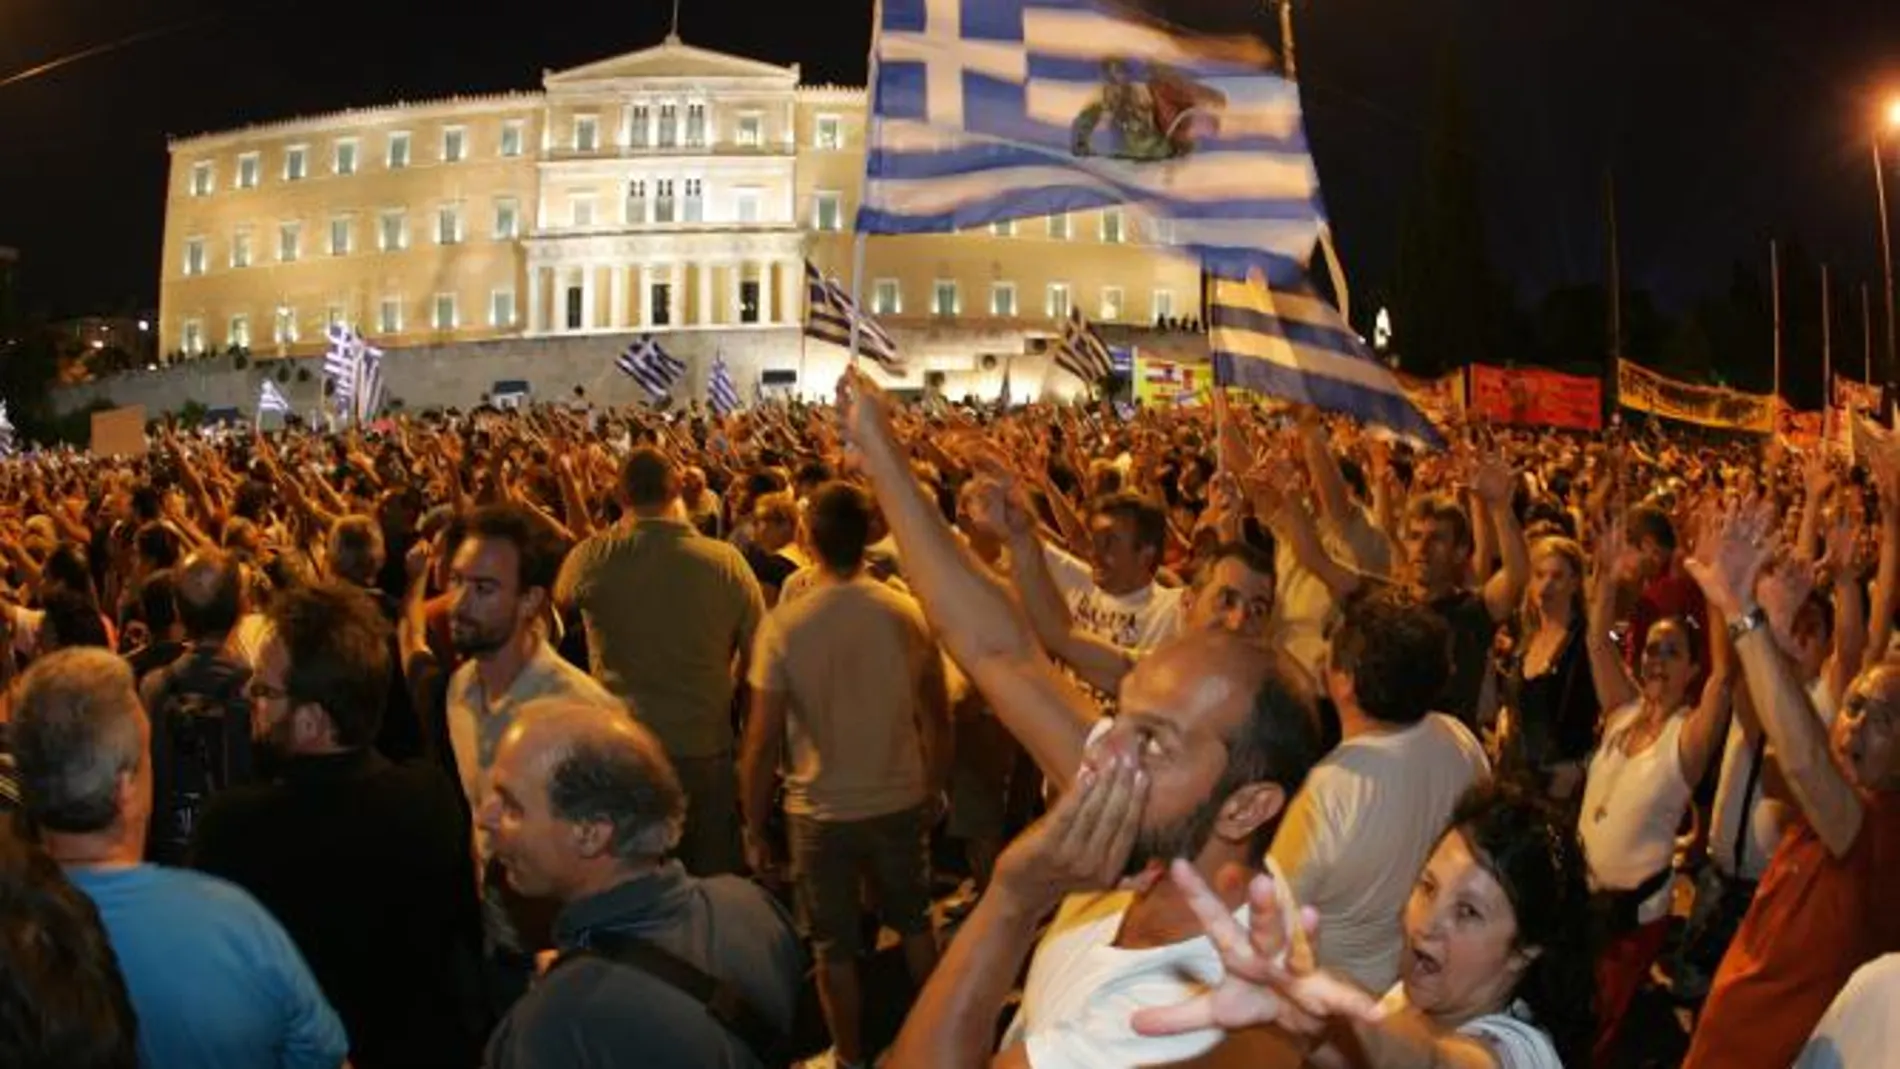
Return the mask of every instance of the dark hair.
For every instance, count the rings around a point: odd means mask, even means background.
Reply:
[[[182,540],[177,531],[164,522],[147,522],[138,529],[134,538],[134,545],[138,557],[158,568],[168,568],[176,564],[182,554]]]
[[[841,481],[823,484],[810,498],[807,509],[807,527],[814,550],[827,568],[836,573],[853,572],[862,564],[872,525],[872,505],[867,495],[857,487]]]
[[[1225,560],[1237,560],[1250,571],[1271,578],[1277,574],[1273,554],[1247,541],[1217,543],[1198,557],[1193,585],[1198,588],[1204,585],[1210,578],[1214,569]]]
[[[566,548],[546,521],[527,507],[519,504],[501,503],[476,509],[467,516],[461,540],[478,538],[509,542],[517,553],[517,594],[523,594],[533,588],[540,588],[551,597]]]
[[[645,446],[632,450],[623,465],[621,476],[622,488],[630,506],[637,509],[655,508],[664,505],[678,497],[680,492],[678,473],[669,458],[657,448]]]
[[[1470,518],[1454,498],[1440,493],[1417,499],[1408,510],[1408,519],[1421,520],[1450,527],[1455,547],[1468,553],[1476,548]]]
[[[370,516],[354,514],[336,519],[330,533],[328,543],[330,572],[336,577],[364,587],[374,586],[385,562],[385,543],[380,524]]]
[[[1164,511],[1148,499],[1134,492],[1120,491],[1099,497],[1093,509],[1095,514],[1108,516],[1114,519],[1127,519],[1133,527],[1136,549],[1153,549],[1158,565],[1165,544],[1167,529],[1167,517]]]
[[[767,469],[752,472],[746,476],[743,484],[745,496],[753,500],[767,494],[788,490],[789,486],[782,473],[775,470]]]
[[[1672,522],[1664,511],[1652,505],[1642,505],[1630,510],[1625,521],[1631,546],[1639,545],[1645,539],[1652,540],[1665,551],[1673,553],[1677,548],[1677,538]]]
[[[1337,463],[1343,480],[1358,501],[1368,501],[1370,497],[1369,484],[1363,468],[1356,459],[1348,457],[1339,457]]]
[[[153,641],[158,641],[163,633],[179,623],[179,612],[176,597],[177,587],[170,569],[161,569],[148,575],[138,588],[138,605],[140,617],[151,633]]]
[[[1471,788],[1456,805],[1446,834],[1460,833],[1475,859],[1496,879],[1512,906],[1516,924],[1516,949],[1537,949],[1512,993],[1529,1007],[1535,1024],[1549,1035],[1563,1065],[1587,1065],[1597,1029],[1594,927],[1591,917],[1587,862],[1572,819],[1547,800],[1524,786],[1508,780],[1494,780]]]
[[[1314,766],[1323,756],[1317,696],[1308,676],[1283,653],[1273,652],[1271,665],[1253,692],[1247,716],[1228,740],[1228,762],[1211,800],[1223,801],[1235,790],[1252,783],[1270,782],[1281,786],[1288,802],[1299,790]],[[1264,855],[1280,822],[1276,820],[1267,822],[1254,833],[1253,852]]]
[[[96,601],[96,592],[89,557],[85,547],[75,542],[62,542],[55,546],[41,566],[41,578],[43,585],[55,585],[79,592]]]
[[[1358,705],[1372,718],[1388,724],[1407,725],[1423,720],[1444,689],[1450,673],[1450,634],[1446,622],[1410,592],[1391,586],[1368,587],[1345,602],[1340,620],[1331,640],[1331,665],[1351,677]]]
[[[162,510],[162,495],[158,488],[149,481],[142,481],[133,488],[129,498],[135,521],[142,524],[155,521],[160,517]]]
[[[820,486],[833,480],[834,474],[832,467],[823,460],[809,460],[800,464],[794,476],[794,484],[799,485]]]
[[[97,603],[85,593],[60,587],[48,591],[42,598],[44,617],[42,628],[53,645],[62,648],[85,646],[110,647],[110,635]]]
[[[330,719],[338,746],[351,749],[369,745],[378,734],[388,693],[391,667],[390,628],[376,603],[365,590],[345,583],[332,582],[294,588],[278,595],[267,613],[275,638],[282,643],[288,659],[284,688],[291,707],[308,703],[321,707]]]
[[[137,1022],[118,963],[94,903],[66,879],[58,864],[6,822],[0,822],[0,1064],[58,1069],[134,1069],[137,1065]]]
[[[226,635],[235,627],[240,617],[241,595],[241,572],[234,557],[218,551],[201,551],[188,557],[177,573],[177,598],[178,614],[189,639],[200,640]]]
[[[634,724],[634,732],[600,732],[575,739],[560,756],[549,774],[547,790],[551,812],[566,822],[600,821],[612,824],[611,852],[625,861],[659,860],[677,846],[685,818],[687,799],[677,775],[658,740]]]

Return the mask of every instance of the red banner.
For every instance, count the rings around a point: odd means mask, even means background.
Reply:
[[[1601,429],[1601,382],[1597,378],[1568,375],[1540,369],[1504,369],[1474,363],[1470,368],[1470,408],[1473,415],[1494,423],[1596,431]]]

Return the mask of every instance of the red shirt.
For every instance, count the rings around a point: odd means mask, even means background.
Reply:
[[[1900,950],[1900,911],[1893,903],[1893,889],[1900,886],[1900,793],[1863,794],[1863,822],[1847,856],[1835,859],[1804,818],[1790,827],[1773,857],[1746,916],[1719,969],[1682,1069],[1786,1069],[1794,1060],[1830,1004],[1857,968],[1880,955]]]
[[[1641,657],[1648,631],[1659,620],[1670,618],[1693,621],[1689,636],[1700,667],[1692,680],[1688,699],[1692,704],[1700,699],[1700,686],[1709,664],[1710,649],[1706,600],[1698,584],[1673,561],[1668,569],[1645,585],[1632,614],[1624,652],[1626,662],[1634,669],[1640,669]]]

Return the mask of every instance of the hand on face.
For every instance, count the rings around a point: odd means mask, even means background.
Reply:
[[[1035,911],[1049,908],[1067,894],[1113,887],[1123,873],[1136,840],[1149,786],[1149,775],[1140,768],[1136,754],[1101,750],[1091,754],[1080,776],[1046,816],[1018,837],[998,859],[992,885]]]

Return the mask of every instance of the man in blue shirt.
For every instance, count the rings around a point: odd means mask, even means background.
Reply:
[[[140,862],[151,809],[150,725],[141,707],[127,662],[99,648],[70,648],[42,658],[23,676],[14,709],[13,742],[25,810],[42,830],[46,848],[99,910],[138,1016],[140,1064],[165,1069],[335,1069],[347,1059],[345,1031],[286,932],[250,895],[230,883],[195,873]]]

